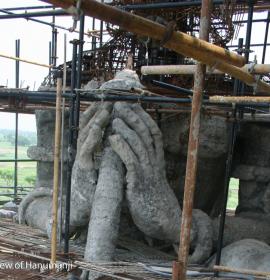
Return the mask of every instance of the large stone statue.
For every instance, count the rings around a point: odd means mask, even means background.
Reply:
[[[121,228],[121,209],[126,205],[136,227],[148,238],[163,240],[172,244],[177,244],[179,240],[181,220],[181,210],[179,200],[175,193],[175,186],[170,186],[169,181],[179,182],[181,176],[176,180],[168,180],[166,172],[172,164],[175,168],[175,150],[185,158],[183,141],[176,139],[173,145],[173,139],[168,139],[168,135],[174,135],[175,131],[182,132],[188,129],[188,119],[182,120],[182,126],[173,130],[169,130],[169,126],[161,127],[165,134],[164,136],[157,124],[141,105],[122,102],[111,103],[107,102],[98,102],[93,104],[81,115],[76,157],[72,172],[70,227],[71,233],[88,226],[87,242],[85,248],[85,259],[89,261],[112,261],[116,242],[119,232],[126,229]],[[222,185],[224,172],[226,149],[226,143],[222,137],[220,142],[210,137],[217,137],[219,132],[226,133],[226,125],[218,118],[207,119],[209,126],[216,125],[215,130],[204,129],[201,144],[202,148],[200,152],[199,173],[201,177],[200,170],[204,171],[204,175],[210,176],[214,172],[215,176],[199,180],[199,190],[205,190],[202,194],[198,193],[196,197],[196,204],[205,211],[196,208],[193,213],[193,221],[191,237],[191,248],[190,263],[204,263],[211,255],[216,245],[218,220],[213,221],[205,212],[213,216],[218,207],[214,204],[218,200],[220,191],[216,185],[217,181]],[[39,181],[38,188],[28,195],[20,205],[19,221],[38,228],[49,233],[50,229],[51,189],[47,186],[42,186]],[[244,238],[253,238],[258,236],[260,240],[270,243],[270,235],[266,237],[264,233],[258,234],[258,228],[254,228],[248,219],[240,217],[231,219],[226,230],[230,232],[226,245]],[[124,70],[116,75],[114,79],[102,85],[103,89],[113,88],[129,90],[134,87],[142,87],[136,74],[130,70]],[[240,220],[245,225],[239,236],[236,224]],[[263,220],[262,224],[265,231],[269,231],[270,225]],[[208,205],[200,201],[201,196],[208,200]],[[211,164],[201,162],[202,158],[210,160]],[[165,151],[171,150],[165,156],[163,142],[166,146]],[[90,274],[89,279],[96,276]],[[216,169],[211,171],[211,166]],[[173,174],[177,173],[174,168]],[[212,156],[215,150],[216,154]]]

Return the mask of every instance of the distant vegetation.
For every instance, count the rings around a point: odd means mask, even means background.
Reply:
[[[11,200],[13,198],[10,196],[6,196],[6,194],[14,194],[14,162],[0,162],[0,204],[3,204],[3,202]],[[18,193],[19,197],[22,193],[29,191],[28,187],[34,187],[36,179],[36,162],[18,162]],[[0,129],[0,160],[14,159],[15,147],[15,135],[14,130]],[[35,132],[19,131],[18,136],[18,159],[28,159],[27,150],[29,146],[36,145],[37,139]]]
[[[21,146],[27,146],[36,145],[37,139],[36,134],[35,132],[23,131],[19,131],[18,138],[18,145]],[[15,135],[14,130],[0,129],[0,143],[6,142],[11,144],[12,145],[16,144],[15,143]]]

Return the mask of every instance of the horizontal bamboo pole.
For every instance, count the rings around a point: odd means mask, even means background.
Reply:
[[[53,66],[54,65],[49,65],[40,63],[33,61],[25,59],[24,59],[17,57],[7,55],[0,53],[0,57],[1,57],[14,60],[27,63],[48,68],[52,68]]]
[[[232,268],[224,266],[218,266],[216,265],[212,268],[216,271],[223,272],[237,273],[249,275],[253,275],[254,276],[267,278],[270,277],[270,272],[265,272],[253,270],[245,269],[240,269]]]
[[[82,0],[81,7],[85,14],[119,26],[125,30],[132,32],[140,36],[147,36],[153,39],[161,41],[167,36],[168,29],[165,26],[142,17],[135,15],[105,4],[92,0]],[[209,43],[179,31],[174,31],[171,37],[164,46],[186,56],[191,57],[199,61],[201,61],[207,64],[209,60],[215,63],[216,59],[241,67],[245,64],[245,58],[233,52],[224,49],[220,47]],[[68,9],[74,5],[74,0],[44,0],[43,1],[65,9]]]
[[[210,102],[217,103],[229,103],[227,104],[233,103],[237,104],[238,103],[270,103],[270,97],[266,96],[262,96],[258,97],[254,96],[210,96],[209,99]]]
[[[150,66],[142,66],[141,69],[141,73],[144,75],[167,75],[165,74],[174,75],[193,75],[195,72],[196,65],[152,65]],[[266,74],[270,73],[270,64],[255,64],[253,68],[251,64],[247,64],[241,68],[244,71],[248,73],[255,74]],[[206,74],[213,74],[217,75],[224,74],[224,73],[216,69],[211,70],[208,66],[207,69]]]

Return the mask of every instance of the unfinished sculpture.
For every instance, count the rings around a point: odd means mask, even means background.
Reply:
[[[121,229],[121,209],[126,203],[136,227],[148,238],[163,240],[175,245],[179,241],[181,218],[181,210],[179,202],[167,179],[166,172],[169,160],[165,160],[163,143],[167,144],[165,151],[168,151],[168,133],[164,136],[154,120],[139,104],[98,102],[93,104],[81,115],[76,157],[72,172],[70,227],[72,232],[84,227],[88,227],[87,243],[85,249],[85,259],[89,261],[108,261],[113,259],[114,251],[117,238]],[[217,239],[216,233],[217,222],[213,223],[209,216],[200,209],[195,209],[193,215],[193,221],[191,237],[192,253],[190,257],[190,263],[204,263],[211,255]],[[46,231],[50,229],[51,190],[38,185],[37,189],[26,197],[20,205],[19,217],[20,223],[26,223]],[[142,87],[136,74],[130,70],[126,70],[117,74],[115,79],[102,85],[103,89],[113,88],[130,89],[134,87]],[[226,153],[226,142],[216,142],[215,148],[209,146],[209,139],[216,131],[204,132],[201,154],[205,158],[209,157],[209,149],[218,149],[218,162]],[[253,224],[248,224],[239,237],[236,233],[238,220],[232,218],[230,238],[226,244],[245,238],[254,237],[258,233],[257,229],[250,230]],[[217,118],[209,120],[210,124],[214,122],[220,123],[220,131],[224,131],[224,124]],[[208,180],[211,185],[208,189],[209,194],[214,181]],[[223,175],[224,163],[219,173]],[[261,239],[270,243],[270,239],[264,240],[263,233]],[[175,147],[179,147],[179,142],[175,141]],[[213,208],[215,199],[211,199]],[[264,223],[265,228],[269,229],[270,227]],[[174,152],[171,146],[171,155]],[[180,144],[180,149],[185,147]],[[95,277],[90,274],[89,278]]]

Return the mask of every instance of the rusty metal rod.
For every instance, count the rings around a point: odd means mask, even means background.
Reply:
[[[141,73],[144,75],[164,75],[168,74],[173,75],[192,75],[195,73],[196,65],[152,65],[150,66],[142,66],[141,69]],[[270,73],[270,64],[257,64],[253,65],[251,64],[247,64],[241,68],[244,71],[248,73],[255,74],[266,74]],[[208,66],[205,73],[209,75],[212,74],[218,75],[225,74],[219,70],[215,69],[211,70]]]
[[[57,231],[58,209],[58,203],[59,181],[59,163],[60,159],[61,139],[61,102],[62,84],[62,80],[61,78],[57,78],[57,84],[56,107],[55,130],[54,156],[54,169],[53,186],[53,190],[52,213],[52,222],[51,245],[51,264],[54,269],[55,267],[56,262],[57,242]]]
[[[194,79],[194,84],[190,124],[189,137],[187,160],[184,191],[183,208],[181,223],[180,243],[178,257],[179,267],[177,279],[174,275],[173,279],[182,280],[186,280],[186,275],[188,260],[190,245],[190,235],[192,223],[192,214],[197,172],[198,154],[199,142],[200,120],[201,109],[203,101],[203,95],[205,76],[206,66],[201,63],[197,63]],[[212,0],[202,0],[200,23],[200,30],[199,35],[200,39],[208,41],[209,39],[209,34],[210,20]]]
[[[81,8],[86,15],[117,25],[126,30],[141,36],[148,36],[156,40],[162,41],[166,34],[167,30],[166,26],[160,24],[134,14],[129,13],[108,5],[92,0],[84,0],[81,4]],[[191,57],[206,64],[209,62],[215,64],[217,59],[226,63],[241,67],[245,64],[245,59],[237,54],[184,33],[179,31],[174,31],[172,36],[164,46],[186,56]],[[43,1],[65,9],[70,9],[74,4],[74,0],[43,0]]]

